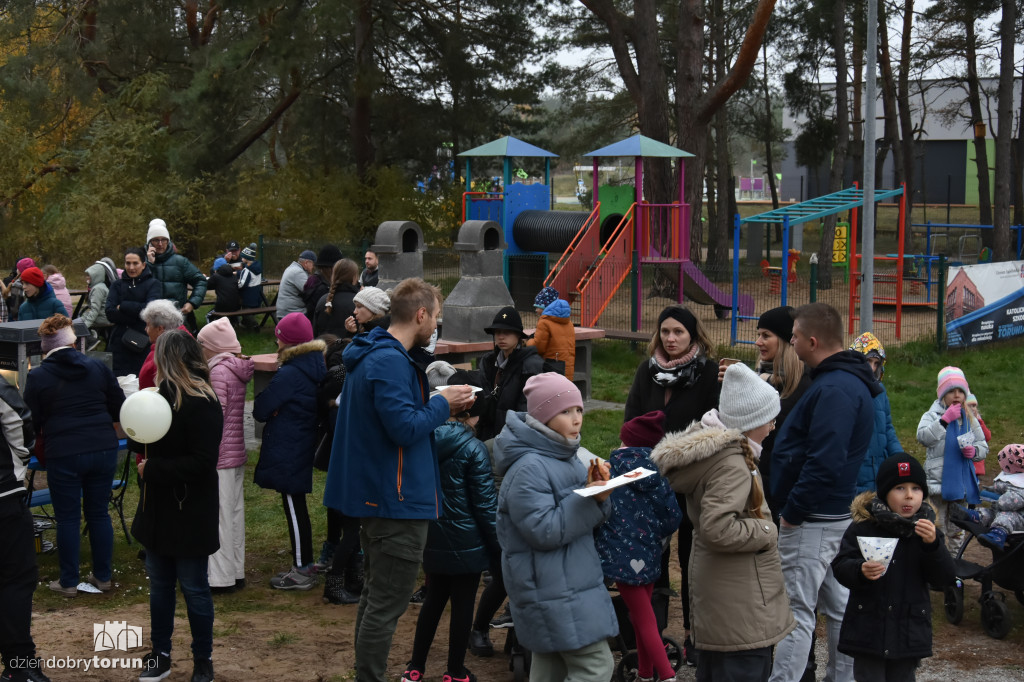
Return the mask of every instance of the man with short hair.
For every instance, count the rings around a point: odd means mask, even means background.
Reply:
[[[378,268],[378,259],[375,253],[371,250],[366,250],[364,258],[365,268],[360,275],[359,281],[361,287],[377,286],[379,277]]]
[[[300,312],[305,313],[305,303],[303,295],[305,285],[310,275],[313,271],[316,255],[313,251],[308,249],[301,252],[297,260],[291,263],[286,269],[282,275],[277,298],[275,315],[278,321],[288,314],[294,312]]]
[[[150,221],[147,236],[147,257],[156,279],[162,283],[162,297],[174,301],[186,319],[186,324],[193,333],[198,329],[193,310],[203,304],[207,288],[207,281],[199,269],[184,256],[176,252],[175,246],[170,240],[165,221],[157,218]],[[191,295],[187,288],[192,286]]]
[[[828,622],[829,663],[825,679],[837,682],[853,679],[852,659],[836,650],[849,591],[835,580],[830,565],[850,520],[850,505],[855,495],[857,475],[873,432],[873,396],[880,390],[864,355],[845,349],[841,318],[835,309],[825,303],[811,303],[795,309],[792,344],[798,356],[811,370],[812,383],[787,417],[775,441],[771,470],[773,496],[782,503],[779,539],[779,549],[785,582],[797,628],[776,646],[771,682],[797,682],[804,672],[816,623],[815,609],[822,611]]]
[[[441,497],[440,478],[432,431],[450,417],[468,409],[475,399],[470,386],[452,386],[431,398],[427,378],[409,352],[429,343],[440,311],[438,289],[415,277],[401,281],[391,293],[391,323],[387,329],[378,327],[353,339],[343,354],[347,380],[339,400],[338,415],[323,504],[348,516],[361,518],[361,538],[366,578],[358,609],[355,634],[356,678],[359,682],[387,682],[387,659],[397,622],[406,609],[415,586],[430,521],[439,518]]]
[[[211,274],[217,271],[221,265],[227,264],[236,270],[241,267],[240,256],[241,249],[237,241],[232,240],[227,243],[224,254],[216,258],[211,269]]]

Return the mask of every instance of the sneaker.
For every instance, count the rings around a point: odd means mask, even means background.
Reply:
[[[494,655],[494,648],[487,632],[474,629],[471,629],[469,636],[468,648],[471,654],[478,657],[490,657]]]
[[[446,672],[442,678],[442,682],[477,682],[477,678],[469,670],[464,668],[464,674],[460,677],[455,677]]]
[[[507,606],[503,613],[490,621],[490,627],[496,629],[505,629],[514,627],[512,616],[509,608]]]
[[[140,682],[152,682],[164,679],[170,675],[171,671],[171,660],[169,654],[150,652],[144,656],[142,663],[143,672],[139,676]]]
[[[77,597],[78,593],[77,586],[63,587],[57,579],[49,583],[48,586],[50,590],[58,593],[65,597],[72,598]]]
[[[300,590],[304,591],[312,589],[316,583],[316,575],[307,569],[302,569],[295,567],[282,575],[276,576],[269,581],[272,588],[284,590]]]
[[[683,649],[683,658],[686,665],[692,667],[696,666],[697,662],[696,652],[691,638],[688,636],[684,638]]]
[[[402,673],[401,682],[422,682],[424,678],[423,671],[409,667]]]
[[[318,571],[323,571],[330,567],[332,562],[335,550],[337,545],[326,540],[322,545],[322,549],[318,559],[314,564]]]
[[[986,533],[978,536],[978,541],[983,545],[992,549],[1004,550],[1008,535],[1007,531],[999,527],[993,527]]]
[[[112,580],[103,581],[96,578],[91,572],[87,577],[87,582],[91,584],[102,592],[109,592],[112,588]]]
[[[50,678],[47,677],[43,671],[43,660],[37,658],[31,667],[15,669],[10,668],[6,668],[0,676],[0,682],[51,682]]]
[[[194,667],[191,682],[213,682],[214,678],[213,664],[211,659],[194,659]]]
[[[413,593],[409,600],[409,604],[422,604],[426,596],[427,586],[424,584],[418,589]]]

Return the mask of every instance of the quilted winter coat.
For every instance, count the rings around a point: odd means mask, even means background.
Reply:
[[[689,573],[693,640],[696,648],[723,652],[748,650],[775,645],[796,627],[785,588],[778,548],[778,531],[772,520],[767,503],[761,503],[759,519],[749,511],[753,477],[743,454],[749,446],[747,439],[740,431],[706,427],[698,422],[683,432],[670,433],[653,449],[652,459],[675,491],[686,496],[686,512],[694,526],[692,554]]]
[[[229,353],[222,353],[210,358],[208,364],[210,368],[211,382],[221,404],[223,415],[223,434],[220,445],[217,469],[233,468],[245,465],[247,460],[244,427],[244,410],[247,385],[254,373],[254,361],[247,357],[238,357]]]
[[[527,341],[527,346],[534,346],[541,358],[565,361],[565,376],[572,381],[574,374],[575,346],[575,331],[571,319],[571,310],[569,305],[565,300],[557,299],[545,308],[537,324],[533,338]]]

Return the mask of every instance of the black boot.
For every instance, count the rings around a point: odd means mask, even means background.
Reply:
[[[344,578],[339,575],[328,574],[325,579],[325,584],[323,596],[324,603],[336,604],[354,604],[359,602],[359,595],[351,593],[344,588]]]
[[[353,552],[349,558],[345,570],[345,581],[344,586],[347,591],[353,594],[358,595],[362,593],[364,580],[364,558],[362,552]]]

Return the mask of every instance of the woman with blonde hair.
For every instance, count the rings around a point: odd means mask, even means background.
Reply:
[[[346,327],[346,320],[354,314],[355,308],[354,298],[359,291],[358,279],[359,271],[357,264],[349,258],[342,258],[335,263],[331,272],[330,287],[328,293],[322,296],[316,304],[314,315],[314,335],[332,334],[340,338],[350,338],[353,334]]]
[[[212,659],[214,608],[208,580],[208,558],[219,549],[218,522],[219,515],[217,465],[223,426],[222,410],[210,381],[209,371],[198,342],[186,331],[173,328],[156,339],[157,389],[172,407],[171,427],[161,439],[145,446],[147,457],[137,465],[142,489],[131,532],[146,549],[146,569],[150,583],[151,635],[153,650],[144,657],[142,679],[162,679],[170,673],[177,585],[181,586],[192,636],[191,648],[194,661],[192,682],[210,682],[214,679]]]
[[[757,462],[761,454],[761,443],[774,427],[780,404],[777,392],[742,363],[726,368],[718,408],[710,410],[683,433],[669,433],[653,450],[651,458],[676,492],[685,495],[686,512],[695,527],[689,584],[693,616],[693,643],[699,653],[697,680],[767,681],[772,669],[772,647],[797,626],[788,602],[777,545],[779,529],[772,523]]]

